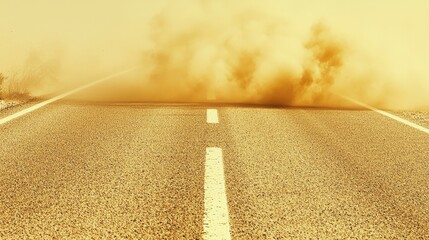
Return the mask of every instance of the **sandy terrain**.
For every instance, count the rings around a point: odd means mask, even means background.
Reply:
[[[406,119],[420,125],[424,127],[429,128],[429,111],[397,111],[392,113],[398,116]]]
[[[25,101],[19,100],[0,100],[0,111],[6,109],[16,106],[23,103]]]

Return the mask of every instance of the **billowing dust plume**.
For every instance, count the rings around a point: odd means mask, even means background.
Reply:
[[[140,69],[111,83],[110,88],[102,88],[98,93],[108,99],[136,101],[225,102],[298,106],[318,106],[339,107],[349,105],[335,94],[346,95],[379,107],[397,109],[429,109],[429,73],[425,63],[429,57],[429,33],[426,29],[428,4],[421,0],[401,1],[392,2],[387,0],[350,2],[335,0],[317,1],[311,0],[292,1],[274,0],[261,1],[216,0],[204,0],[150,1],[129,0],[125,3],[108,3],[97,0],[88,4],[80,0],[75,3],[55,3],[51,0],[44,0],[44,10],[54,17],[61,18],[63,23],[58,26],[47,20],[41,22],[42,33],[32,30],[18,36],[22,38],[35,36],[43,43],[24,66],[15,72],[15,76],[0,69],[11,85],[21,82],[16,93],[34,94],[46,92],[47,86],[71,86],[117,70],[137,65]],[[30,21],[19,30],[26,32],[26,27],[35,28]],[[11,42],[16,39],[5,33]],[[14,30],[4,23],[0,26]],[[11,1],[10,5],[19,6]],[[19,40],[24,46],[26,41]]]
[[[273,18],[269,13],[252,8],[241,7],[225,13],[223,9],[231,9],[230,3],[222,2],[200,1],[186,7],[193,10],[184,14],[174,8],[165,10],[151,21],[151,39],[154,45],[145,52],[143,62],[146,69],[146,82],[138,92],[145,100],[188,101],[199,101],[214,100],[224,102],[234,102],[291,105],[322,103],[334,83],[337,72],[343,65],[344,45],[332,35],[327,27],[320,23],[312,26],[305,40],[293,35],[285,21]]]

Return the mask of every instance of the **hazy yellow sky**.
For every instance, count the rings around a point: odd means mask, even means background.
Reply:
[[[180,9],[180,5],[188,6],[197,1],[161,0],[153,1],[145,0],[108,1],[96,0],[89,1],[79,0],[72,1],[44,0],[35,1],[29,0],[0,0],[0,28],[2,52],[9,50],[5,48],[18,43],[20,48],[29,49],[54,43],[99,48],[103,48],[112,43],[119,45],[137,45],[135,39],[143,40],[148,20],[162,8],[170,3],[174,4],[178,11],[187,12]],[[395,52],[401,56],[428,52],[429,30],[427,26],[429,19],[429,2],[424,0],[362,0],[358,1],[332,0],[295,0],[291,1],[279,0],[269,0],[267,1],[224,1],[238,8],[248,8],[253,5],[259,8],[267,9],[274,15],[281,16],[292,22],[303,22],[302,26],[308,26],[321,19],[327,22],[335,31],[343,33],[357,41],[364,41],[368,47],[379,48],[383,51],[392,47],[389,51],[395,58]]]

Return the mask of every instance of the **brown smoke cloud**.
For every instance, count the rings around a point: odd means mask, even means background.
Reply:
[[[168,1],[144,1],[130,0],[123,4],[96,0],[90,3],[78,0],[72,3],[58,3],[51,0],[43,0],[39,3],[19,3],[15,1],[3,0],[7,6],[2,14],[11,22],[0,23],[2,41],[8,49],[2,48],[0,71],[10,80],[11,72],[30,72],[32,77],[17,77],[13,82],[22,82],[26,93],[36,95],[51,91],[53,86],[60,87],[76,85],[102,75],[137,64],[142,70],[111,83],[108,88],[100,88],[95,95],[111,100],[147,101],[202,102],[208,101],[296,106],[319,106],[338,107],[347,106],[347,102],[338,99],[333,92],[353,97],[378,107],[396,109],[429,109],[429,98],[426,93],[429,89],[429,72],[424,64],[429,57],[429,35],[424,23],[429,21],[426,12],[428,4],[420,0],[389,2],[385,0],[350,2],[335,0],[317,1],[310,0],[292,1],[269,0],[265,1],[186,0]],[[21,63],[12,71],[8,68],[11,63]],[[32,24],[27,20],[37,16],[43,16]],[[37,53],[29,57],[29,50]],[[27,63],[28,58],[39,59]]]
[[[190,5],[172,5],[153,18],[150,26],[152,45],[144,54],[143,64],[146,71],[144,77],[137,82],[133,88],[138,90],[136,94],[146,101],[206,101],[231,102],[285,105],[311,105],[328,103],[325,99],[335,81],[336,75],[343,63],[345,46],[331,34],[330,30],[322,23],[317,23],[308,30],[308,36],[301,38],[292,31],[285,20],[271,16],[269,11],[259,10],[253,6],[233,6],[227,2],[201,1],[191,1]],[[180,9],[184,8],[189,11],[185,16]]]

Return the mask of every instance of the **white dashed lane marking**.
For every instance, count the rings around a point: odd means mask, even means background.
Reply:
[[[219,123],[218,112],[218,110],[216,109],[207,109],[207,123],[214,124],[215,124]]]
[[[205,210],[204,219],[204,239],[209,240],[227,240],[231,239],[229,217],[226,192],[224,172],[222,150],[221,148],[210,148],[212,147],[206,149],[205,176],[204,189],[204,206]]]

